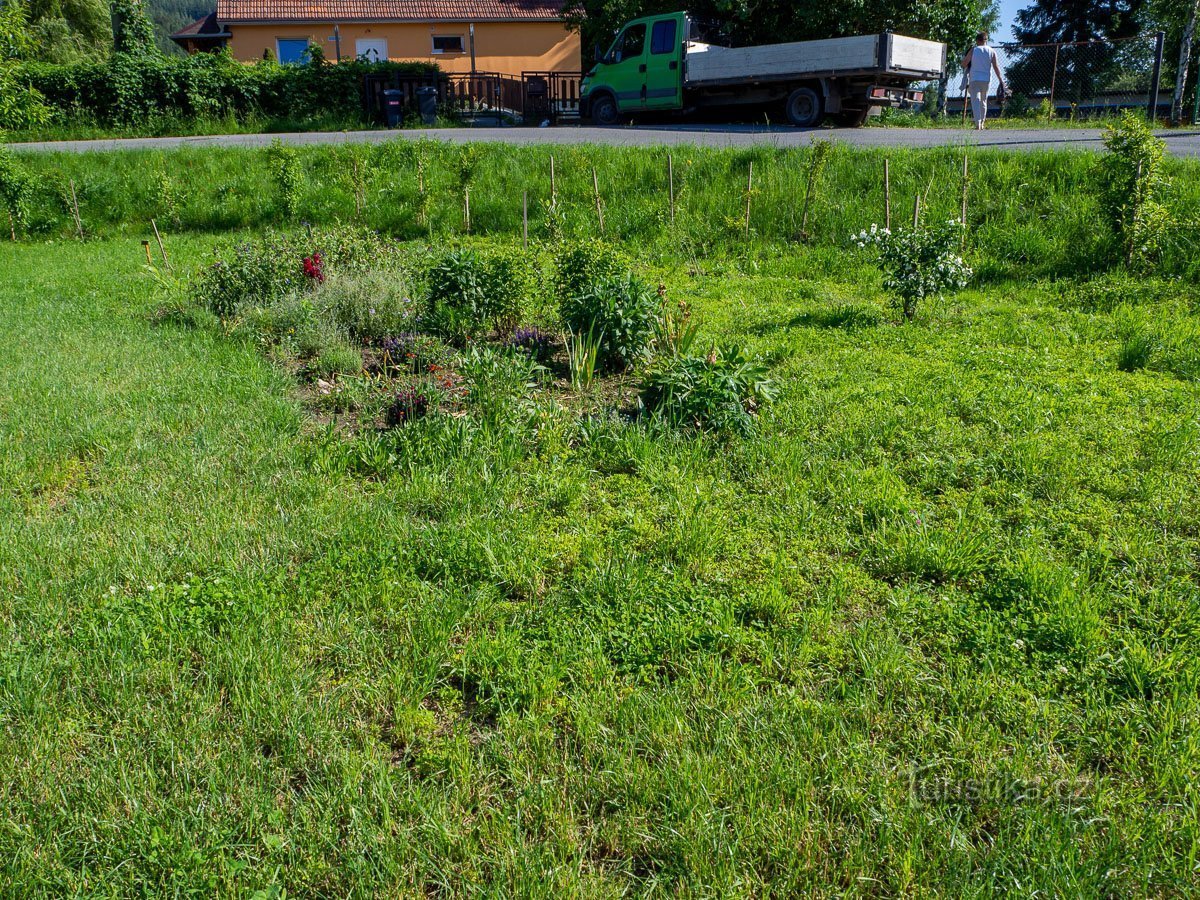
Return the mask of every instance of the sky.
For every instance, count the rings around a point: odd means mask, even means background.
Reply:
[[[1000,0],[999,4],[1000,10],[1000,29],[991,37],[994,43],[1008,42],[1013,40],[1011,28],[1015,20],[1017,11],[1029,4],[1024,0]]]

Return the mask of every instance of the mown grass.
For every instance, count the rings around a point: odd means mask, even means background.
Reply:
[[[104,154],[17,154],[39,183],[25,233],[34,239],[74,234],[69,185],[74,182],[84,233],[95,236],[134,235],[147,237],[151,217],[172,233],[355,221],[401,238],[447,239],[466,232],[464,187],[469,188],[471,234],[514,238],[523,235],[523,199],[527,197],[530,238],[593,237],[599,230],[593,184],[599,184],[607,236],[668,260],[683,254],[699,263],[710,255],[762,257],[761,249],[800,238],[812,151],[761,147],[740,151],[596,147],[528,148],[481,144],[463,148],[403,139],[376,146],[299,148],[300,178],[290,219],[269,150],[214,148]],[[1017,154],[971,153],[968,215],[975,244],[984,256],[983,278],[1089,275],[1113,255],[1096,198],[1096,155],[1086,152]],[[838,146],[813,187],[806,228],[808,244],[838,250],[820,260],[836,274],[849,235],[886,219],[882,154]],[[918,192],[927,218],[958,217],[961,208],[962,150],[889,152],[892,223],[909,221]],[[1170,233],[1159,273],[1196,278],[1200,256],[1195,210],[1200,207],[1200,171],[1192,161],[1169,159],[1167,169],[1173,184],[1164,199],[1181,224]],[[674,169],[675,219],[671,220],[669,166]],[[751,164],[754,170],[748,235],[746,213]]]
[[[400,438],[329,433],[306,409],[293,380],[246,341],[162,319],[137,238],[154,206],[128,156],[37,158],[43,172],[71,173],[85,185],[88,221],[106,240],[0,246],[0,809],[0,881],[13,896],[220,894],[521,896],[895,894],[1171,895],[1192,893],[1197,882],[1200,601],[1200,390],[1194,369],[1153,364],[1187,351],[1196,320],[1195,287],[1184,281],[1122,277],[1042,283],[1020,275],[1065,266],[1071,237],[1097,239],[1078,157],[1031,157],[1026,171],[997,157],[981,160],[977,264],[993,278],[897,327],[870,268],[840,238],[872,215],[879,160],[838,151],[838,195],[823,198],[816,247],[774,242],[789,227],[762,213],[749,246],[724,224],[749,157],[763,164],[762,202],[779,213],[799,155],[697,154],[683,181],[683,229],[672,232],[659,194],[611,194],[607,220],[653,277],[693,304],[707,339],[735,339],[772,359],[781,394],[749,439],[720,440],[607,419],[526,442],[478,433],[465,419],[409,426]],[[173,157],[195,184],[166,243],[178,270],[202,264],[213,238],[185,232],[261,224],[274,215],[261,155],[221,151]],[[504,243],[520,232],[511,197],[545,156],[487,154],[472,221]],[[377,189],[367,218],[413,237],[412,187]],[[346,218],[348,197],[329,173],[306,189],[306,217]],[[899,192],[957,164],[942,153],[893,157]],[[586,198],[587,151],[561,151],[562,195]],[[616,154],[633,184],[658,184],[663,154]],[[1155,348],[1139,367],[1125,364],[1137,329],[1154,330]],[[438,196],[437,238],[453,232],[457,198]],[[682,237],[708,220],[718,237]],[[565,215],[587,228],[582,198]],[[1197,190],[1189,170],[1178,196]]]

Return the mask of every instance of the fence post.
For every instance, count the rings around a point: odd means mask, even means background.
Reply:
[[[1148,110],[1149,121],[1153,124],[1156,119],[1161,78],[1161,70],[1164,50],[1165,32],[1159,30],[1155,35],[1155,53]]]
[[[1056,113],[1054,103],[1058,62],[1061,44],[1055,44],[1055,49],[1049,98],[1050,114],[1052,117],[1056,117]]]

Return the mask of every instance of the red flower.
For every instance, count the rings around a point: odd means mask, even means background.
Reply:
[[[323,258],[320,252],[316,251],[310,256],[303,258],[303,270],[306,277],[317,282],[318,284],[323,283],[325,279]]]

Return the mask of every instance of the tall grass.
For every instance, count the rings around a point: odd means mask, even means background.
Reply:
[[[788,243],[799,233],[811,150],[762,147],[734,152],[680,146],[674,150],[577,146],[552,148],[481,145],[472,148],[471,228],[474,234],[512,236],[522,233],[522,196],[528,193],[533,238],[597,235],[592,173],[595,168],[605,209],[607,237],[698,259],[715,251],[757,254],[767,245]],[[164,182],[146,175],[149,169],[163,169],[174,183],[179,230],[206,232],[276,225],[286,212],[266,149],[206,148],[157,153],[21,154],[21,161],[41,179],[28,231],[31,237],[62,237],[74,231],[64,186],[74,181],[84,228],[93,235],[143,234],[151,217],[165,218]],[[1095,156],[1083,153],[1011,154],[976,152],[971,159],[970,245],[992,260],[980,275],[1004,272],[1032,275],[1087,273],[1110,249],[1095,198]],[[296,217],[312,224],[355,220],[399,238],[448,237],[463,232],[460,149],[429,141],[411,142],[402,139],[367,148],[325,147],[299,149],[301,176],[295,203]],[[809,244],[842,248],[851,233],[884,220],[883,152],[836,147],[813,195],[806,228]],[[947,149],[889,151],[893,222],[909,218],[919,192],[927,219],[958,217],[961,200],[962,151]],[[1174,182],[1167,201],[1185,223],[1200,204],[1200,164],[1174,159],[1168,167]],[[1200,270],[1196,227],[1176,228],[1160,270],[1192,276]],[[674,228],[669,222],[668,153],[674,154],[677,214]],[[745,234],[746,182],[751,162],[755,173],[748,238]],[[551,212],[550,156],[555,158],[557,196]]]

